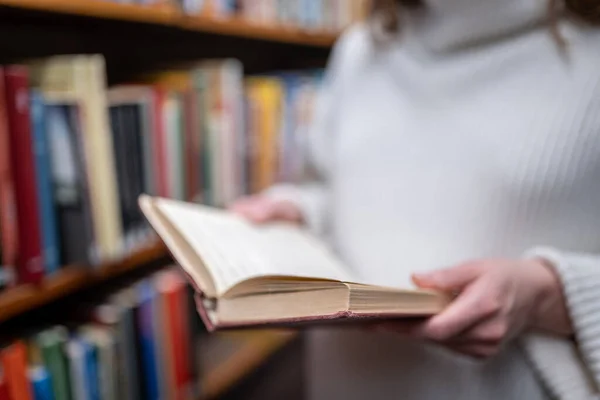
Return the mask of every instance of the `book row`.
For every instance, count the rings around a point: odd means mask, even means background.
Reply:
[[[323,30],[339,32],[351,24],[364,18],[368,1],[364,0],[181,0],[181,4],[185,12],[195,14],[203,14],[219,18],[230,17],[240,17],[252,23],[298,27],[306,29]]]
[[[258,76],[245,76],[241,63],[235,59],[204,61],[185,68],[140,77],[138,82],[107,89],[104,59],[97,55],[54,57],[24,65],[3,67],[0,71],[0,211],[2,275],[4,286],[20,283],[38,282],[64,265],[96,265],[115,260],[147,244],[152,234],[137,204],[138,195],[145,194],[223,206],[243,195],[259,191],[278,181],[295,181],[305,174],[305,139],[321,77],[321,71],[275,73]]]
[[[166,399],[183,400],[199,398],[198,342],[202,326],[193,308],[191,291],[177,269],[165,269],[109,296],[102,302],[77,305],[65,323],[34,329],[15,340],[6,341],[0,349],[0,400],[111,400]]]

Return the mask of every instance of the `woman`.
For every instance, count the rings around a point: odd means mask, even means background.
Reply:
[[[370,22],[346,32],[334,49],[311,140],[312,157],[319,175],[312,183],[288,187],[277,187],[261,195],[239,201],[233,209],[257,222],[284,220],[306,224],[317,233],[327,235],[341,256],[368,282],[383,285],[405,285],[409,272],[422,273],[413,277],[418,286],[455,292],[458,296],[444,312],[417,326],[385,326],[398,334],[345,329],[313,331],[309,346],[309,397],[316,399],[551,399],[592,399],[600,386],[600,31],[591,25],[600,19],[600,2],[525,0],[425,0],[424,4],[414,1],[375,1]]]

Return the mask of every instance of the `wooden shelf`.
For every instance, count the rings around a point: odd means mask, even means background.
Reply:
[[[318,47],[331,47],[336,39],[336,35],[328,32],[321,32],[317,31],[313,32],[298,28],[282,26],[269,26],[248,22],[241,18],[235,18],[219,19],[203,16],[180,16],[179,25],[185,29],[223,35],[233,36],[278,42]]]
[[[85,16],[99,18],[141,22],[155,24],[171,24],[174,20],[176,12],[174,8],[166,4],[147,6],[133,4],[117,3],[101,0],[0,0],[0,5],[18,8],[50,12]]]
[[[0,0],[0,6],[22,9],[83,16],[96,18],[138,22],[151,24],[164,25],[186,30],[203,32],[220,35],[230,36],[315,47],[328,48],[335,42],[336,34],[328,32],[314,32],[304,29],[280,26],[269,26],[252,23],[239,18],[226,18],[220,19],[204,16],[193,16],[185,15],[178,9],[169,3],[154,5],[143,5],[118,3],[107,0]]]
[[[201,383],[202,393],[202,399],[204,400],[217,398],[255,370],[279,350],[292,341],[298,334],[294,332],[282,331],[258,331],[254,332],[244,331],[239,332],[216,333],[213,335],[223,336],[241,342],[240,346],[230,355],[202,375]]]
[[[45,280],[39,285],[22,285],[0,292],[0,322],[5,321],[22,313],[66,296],[84,288],[89,287],[134,270],[168,255],[163,243],[153,245],[137,252],[125,258],[121,261],[108,264],[95,268],[78,266],[66,267],[62,269],[55,275]]]

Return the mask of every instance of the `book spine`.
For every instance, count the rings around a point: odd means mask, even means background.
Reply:
[[[45,107],[44,100],[40,93],[33,91],[31,95],[30,110],[31,108],[32,127],[34,139],[34,150],[36,161],[36,167],[37,183],[42,231],[43,255],[44,256],[46,275],[50,275],[56,272],[60,265],[60,249],[56,218],[56,213],[52,193],[53,192],[50,171],[50,164],[46,125]]]
[[[155,88],[154,105],[154,133],[153,141],[154,157],[154,162],[157,167],[156,172],[156,184],[158,195],[162,197],[168,197],[169,191],[168,187],[167,166],[167,158],[165,154],[166,150],[166,135],[165,106],[166,94],[164,90],[160,88]]]
[[[66,355],[63,350],[66,343],[67,335],[64,329],[60,327],[56,327],[40,333],[38,337],[38,342],[41,349],[43,362],[49,372],[52,382],[52,387],[55,400],[72,400],[70,378]]]
[[[4,79],[0,79],[0,238],[2,255],[0,261],[0,272],[2,280],[0,287],[11,287],[15,282],[15,273],[14,269],[17,261],[18,243],[18,228],[16,212],[15,194],[12,173],[11,160],[10,141],[6,108],[4,83]],[[3,70],[0,66],[0,77],[4,76]]]
[[[145,377],[147,400],[156,400],[160,399],[158,362],[156,348],[153,321],[154,316],[153,311],[154,290],[148,282],[142,282],[139,287],[139,294],[141,299],[140,310],[138,316],[139,333],[141,341],[141,354],[143,361],[143,369]]]
[[[36,183],[35,165],[30,125],[29,108],[28,77],[27,68],[20,66],[9,66],[4,69],[4,78],[9,127],[10,146],[13,177],[16,196],[19,200],[16,208],[18,225],[18,237],[19,249],[17,259],[17,269],[20,283],[37,283],[42,280],[44,270],[43,265],[38,198]]]
[[[85,350],[82,343],[76,338],[71,338],[65,347],[69,362],[71,390],[74,399],[79,400],[91,400],[90,393],[88,386],[88,380],[86,374],[86,369]]]
[[[21,340],[13,343],[8,347],[4,349],[0,352],[0,362],[6,377],[9,395],[10,399],[27,400],[33,400],[33,395],[27,375],[27,347]]]
[[[33,396],[34,400],[54,400],[52,389],[52,385],[51,378],[48,372],[45,367],[41,366],[37,366],[29,369],[29,377],[31,384],[33,392]]]
[[[199,189],[199,165],[200,161],[199,146],[199,135],[197,134],[199,127],[199,117],[196,112],[197,106],[196,102],[197,98],[195,91],[191,89],[185,91],[183,100],[184,104],[185,142],[185,165],[186,187],[186,201],[194,201],[197,197]]]

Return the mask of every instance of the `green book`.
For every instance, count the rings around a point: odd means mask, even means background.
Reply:
[[[65,327],[57,326],[42,332],[37,335],[36,341],[41,351],[42,360],[50,375],[55,399],[58,400],[72,400],[70,378],[68,362],[64,349],[68,338],[68,333]]]

